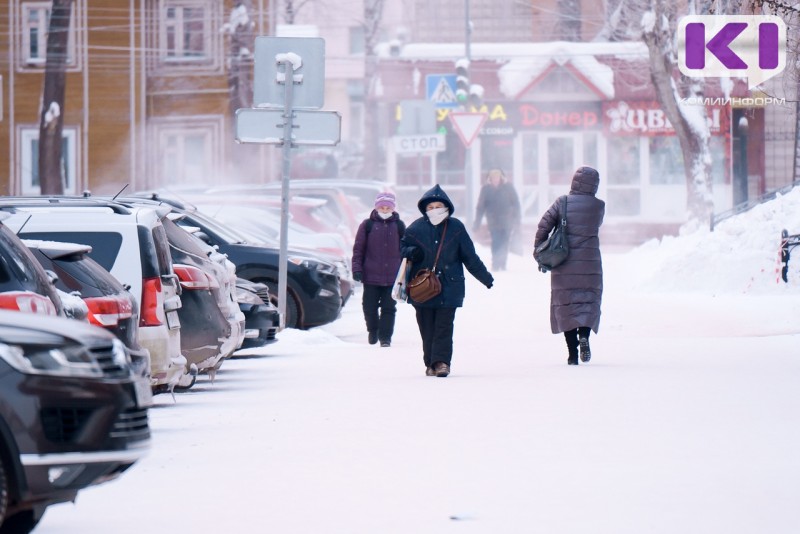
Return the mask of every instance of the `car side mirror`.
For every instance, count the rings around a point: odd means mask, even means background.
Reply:
[[[59,280],[59,278],[57,274],[51,270],[47,269],[46,268],[45,272],[51,285],[55,285]]]

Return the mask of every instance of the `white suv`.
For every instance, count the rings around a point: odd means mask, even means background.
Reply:
[[[140,310],[139,342],[151,354],[151,383],[155,392],[170,390],[180,381],[186,381],[187,375],[196,373],[196,369],[190,369],[185,358],[181,353],[180,324],[177,311],[181,306],[179,282],[173,270],[167,238],[157,210],[149,207],[129,207],[112,202],[83,198],[54,197],[30,198],[3,197],[0,201],[0,209],[14,214],[3,222],[22,238],[72,242],[89,245],[93,248],[90,256],[130,289],[131,293],[137,297]]]

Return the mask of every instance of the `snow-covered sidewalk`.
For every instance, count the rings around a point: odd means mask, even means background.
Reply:
[[[794,532],[800,530],[800,423],[799,301],[796,286],[752,295],[734,292],[718,295],[633,289],[630,254],[605,253],[606,289],[600,334],[592,337],[593,362],[568,368],[563,337],[549,333],[549,277],[537,272],[529,256],[511,258],[509,271],[496,273],[496,286],[489,291],[469,277],[465,307],[457,312],[453,372],[447,379],[425,377],[412,307],[400,304],[392,348],[367,345],[358,292],[335,324],[305,332],[284,331],[276,344],[224,363],[213,385],[204,378],[174,404],[169,396],[158,396],[152,413],[153,451],[118,480],[80,493],[77,504],[51,507],[37,532],[67,534],[92,532],[137,533],[195,532],[356,533],[538,532],[555,533],[710,533]]]

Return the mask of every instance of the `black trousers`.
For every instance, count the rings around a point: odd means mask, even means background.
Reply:
[[[490,229],[491,241],[492,263],[492,270],[502,270],[506,268],[506,266],[509,250],[509,245],[511,232],[511,228],[496,228]]]
[[[423,357],[426,367],[433,367],[434,363],[441,362],[451,364],[453,349],[453,337],[456,308],[431,308],[415,307],[417,322],[422,339],[423,351]]]
[[[384,342],[391,342],[395,323],[396,307],[396,301],[391,297],[392,286],[380,286],[369,284],[364,284],[363,288],[362,307],[368,332],[377,332],[379,341]]]
[[[581,327],[563,332],[568,349],[568,354],[570,359],[577,361],[578,357],[579,338],[584,337],[588,339],[591,332],[591,327]]]

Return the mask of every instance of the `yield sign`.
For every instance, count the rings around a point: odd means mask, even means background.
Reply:
[[[469,148],[489,116],[487,113],[455,112],[451,112],[449,115],[454,128],[459,136],[465,147]]]

